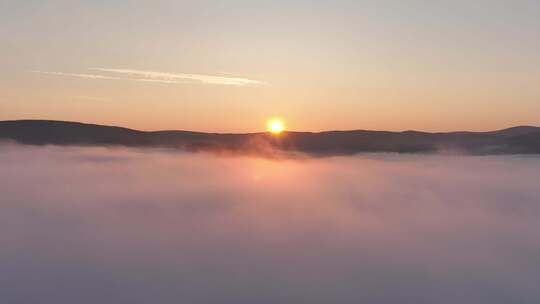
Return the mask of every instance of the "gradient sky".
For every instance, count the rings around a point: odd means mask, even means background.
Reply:
[[[238,132],[263,130],[268,116],[283,116],[290,129],[315,131],[328,129],[445,130],[488,130],[523,124],[540,125],[540,1],[418,1],[247,1],[120,1],[108,0],[32,1],[0,0],[0,120],[31,118],[70,120],[118,125],[141,129],[186,129],[206,131]]]

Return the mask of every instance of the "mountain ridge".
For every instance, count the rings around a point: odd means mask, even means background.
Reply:
[[[487,132],[458,131],[454,132],[426,132],[414,130],[400,131],[354,130],[311,132],[303,132],[287,131],[277,136],[265,132],[243,133],[212,133],[182,130],[143,131],[122,127],[68,121],[46,120],[9,120],[0,122],[0,139],[11,140],[22,144],[39,145],[114,146],[170,148],[188,151],[202,151],[259,154],[273,154],[277,152],[292,152],[320,156],[347,155],[365,152],[428,153],[457,153],[481,155],[494,154],[540,154],[540,127],[528,126],[518,126]]]

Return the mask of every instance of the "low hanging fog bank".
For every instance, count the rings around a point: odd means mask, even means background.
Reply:
[[[0,302],[33,304],[158,303],[214,304],[329,303],[439,303],[540,303],[540,158],[520,156],[481,157],[372,154],[341,158],[273,160],[242,157],[222,157],[199,153],[122,149],[39,147],[0,145]]]

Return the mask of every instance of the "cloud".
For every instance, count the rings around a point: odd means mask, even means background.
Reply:
[[[115,76],[99,74],[77,73],[54,72],[34,70],[30,72],[35,73],[60,76],[65,76],[90,79],[113,80],[123,80],[145,82],[163,83],[170,84],[181,84],[197,82],[207,84],[221,85],[238,86],[258,86],[267,84],[261,81],[237,77],[228,77],[207,75],[191,74],[179,74],[150,71],[127,69],[93,68],[89,68],[89,70],[102,72],[119,75],[124,75],[122,76]]]
[[[537,286],[540,260],[540,191],[538,187],[540,164],[537,157],[496,156],[488,157],[370,154],[360,156],[278,161],[251,157],[219,157],[202,153],[180,153],[167,151],[94,148],[39,147],[0,145],[0,271],[0,302],[33,304],[102,303],[262,303],[412,303],[467,304],[538,303],[540,296]]]
[[[164,80],[157,79],[137,78],[118,77],[96,74],[71,73],[55,72],[51,72],[34,70],[33,73],[37,73],[50,75],[63,76],[67,76],[81,78],[91,79],[110,80],[125,80],[145,82],[152,82],[161,83],[174,84],[185,83],[180,81]]]
[[[176,73],[169,73],[150,71],[127,69],[96,68],[90,68],[90,70],[113,73],[144,77],[146,79],[167,80],[171,81],[182,80],[196,81],[208,84],[231,85],[236,86],[253,86],[264,85],[265,83],[261,81],[238,77],[229,77],[208,75]]]

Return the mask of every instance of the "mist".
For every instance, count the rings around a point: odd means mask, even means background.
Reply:
[[[538,303],[540,299],[540,156],[471,156],[368,154],[347,157],[272,159],[159,150],[110,148],[42,147],[2,144],[0,150],[0,302],[33,304],[102,303],[232,303],[236,304],[297,303]]]

